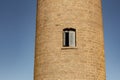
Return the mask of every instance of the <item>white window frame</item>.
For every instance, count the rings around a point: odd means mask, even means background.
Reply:
[[[63,47],[76,47],[76,29],[72,28],[67,28],[63,29]],[[66,31],[69,35],[69,36],[66,35]],[[67,40],[65,39],[68,38]]]

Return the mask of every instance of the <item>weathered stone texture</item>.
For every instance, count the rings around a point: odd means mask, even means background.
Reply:
[[[105,69],[104,50],[103,29],[102,19],[101,0],[38,0],[37,5],[37,11],[36,38],[35,55],[34,76],[34,80],[106,80],[105,75]],[[63,29],[65,28],[75,28],[76,30],[76,47],[74,48],[64,48],[63,45]]]

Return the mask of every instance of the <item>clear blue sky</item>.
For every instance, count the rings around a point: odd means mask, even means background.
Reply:
[[[33,80],[33,75],[34,57],[34,47],[35,33],[36,7],[36,0],[0,0],[0,80]],[[106,66],[107,80],[120,80],[120,56],[120,0],[103,0],[103,12],[104,28],[105,46]]]

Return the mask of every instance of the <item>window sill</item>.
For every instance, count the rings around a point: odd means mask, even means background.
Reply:
[[[63,50],[68,49],[77,49],[77,47],[62,47],[61,49]]]

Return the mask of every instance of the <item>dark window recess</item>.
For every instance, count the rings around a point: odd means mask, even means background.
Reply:
[[[75,47],[76,45],[76,30],[72,28],[67,28],[63,29],[63,46],[66,47]]]
[[[69,32],[66,32],[65,35],[65,45],[63,46],[69,46]]]

